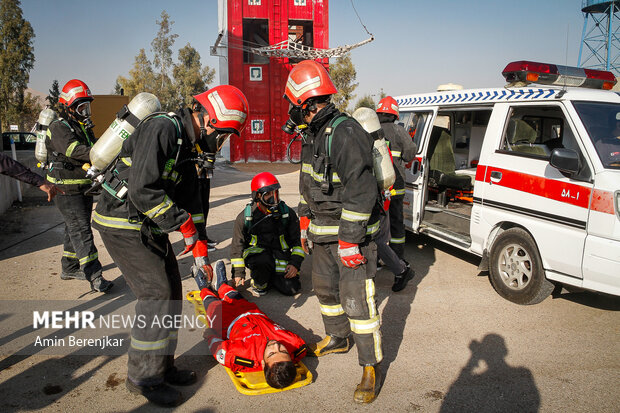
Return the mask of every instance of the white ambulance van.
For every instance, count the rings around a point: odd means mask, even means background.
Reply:
[[[610,91],[616,82],[614,75],[609,72],[525,61],[509,63],[502,73],[511,86],[497,89],[459,90],[396,97],[400,107],[400,120],[419,148],[415,159],[408,165],[404,205],[405,225],[411,232],[424,234],[482,257],[479,270],[488,270],[492,285],[502,297],[519,304],[533,304],[543,301],[556,286],[563,284],[620,296],[620,94]]]

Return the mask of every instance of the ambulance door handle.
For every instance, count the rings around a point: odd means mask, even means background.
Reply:
[[[416,175],[417,173],[420,166],[420,165],[417,159],[415,159],[411,167],[411,171],[413,175]]]
[[[497,183],[501,180],[502,176],[502,173],[498,171],[492,171],[490,175],[490,179],[492,183]]]

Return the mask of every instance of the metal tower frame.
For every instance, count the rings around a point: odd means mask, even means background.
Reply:
[[[584,23],[578,61],[578,66],[582,67],[612,71],[616,76],[620,75],[620,0],[607,1],[583,0],[582,5],[582,11],[584,14]],[[585,44],[588,53],[582,61],[582,59]]]

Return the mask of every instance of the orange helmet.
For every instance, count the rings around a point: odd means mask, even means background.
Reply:
[[[313,97],[336,94],[337,90],[324,66],[313,60],[304,60],[295,66],[289,74],[285,90],[285,96],[294,106],[301,106],[309,99]]]
[[[395,115],[398,120],[399,116],[399,107],[397,102],[392,96],[387,96],[379,101],[376,111],[378,113],[385,113]]]
[[[233,133],[239,136],[242,130],[244,129],[249,111],[249,106],[245,95],[237,88],[231,85],[220,85],[200,94],[193,96],[207,112],[211,126],[216,129],[219,133]]]
[[[67,107],[70,107],[74,105],[83,101],[87,101],[89,102],[93,100],[93,98],[90,90],[86,84],[80,80],[76,79],[72,79],[66,83],[63,87],[59,97],[59,103]]]

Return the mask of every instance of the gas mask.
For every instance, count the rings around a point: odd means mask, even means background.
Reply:
[[[297,106],[292,104],[289,105],[289,112],[288,110],[289,118],[286,122],[281,128],[285,133],[290,134],[294,134],[296,126],[297,127],[302,129],[308,126],[305,121],[305,117],[308,116],[311,110],[316,107],[313,103],[308,102],[301,106]]]
[[[204,122],[204,115],[207,115],[207,112],[202,108],[198,117],[200,126],[200,135],[197,140],[205,152],[214,154],[218,152],[232,133],[228,131],[215,129],[213,133],[207,133],[206,126]]]
[[[272,214],[278,210],[279,200],[279,190],[275,189],[277,190],[268,191],[268,192],[259,193],[257,197],[259,202],[265,207],[269,214]]]
[[[90,101],[82,101],[73,107],[72,113],[75,118],[87,128],[91,128],[94,126],[90,118],[92,113],[91,112],[91,105]]]

